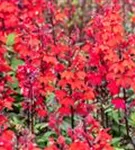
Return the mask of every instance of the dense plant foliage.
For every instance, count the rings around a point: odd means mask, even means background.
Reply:
[[[135,92],[135,36],[134,32],[135,18],[135,2],[132,0],[4,0],[0,0],[0,150],[94,150],[135,150]]]

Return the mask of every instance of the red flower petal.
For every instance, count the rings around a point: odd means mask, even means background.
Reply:
[[[121,98],[114,98],[116,99],[112,99],[112,103],[116,109],[123,109],[123,111],[126,107],[125,100]]]

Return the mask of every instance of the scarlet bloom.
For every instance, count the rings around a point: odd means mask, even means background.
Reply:
[[[126,107],[125,100],[121,98],[114,98],[116,99],[112,99],[112,103],[116,109],[123,109],[123,111]]]
[[[46,150],[58,150],[56,146],[54,145],[53,145],[49,146],[50,147],[43,149]]]
[[[115,81],[111,81],[108,85],[108,89],[109,89],[112,95],[114,95],[118,93],[119,93],[119,88],[116,83]]]
[[[89,148],[87,144],[83,142],[75,142],[71,144],[69,150],[89,150]]]

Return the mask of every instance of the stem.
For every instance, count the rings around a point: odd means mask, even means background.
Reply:
[[[82,4],[81,5],[81,9],[82,13],[81,11],[82,14],[80,16],[81,23],[79,29],[80,27],[80,37],[79,42],[82,42],[83,40],[83,34],[84,20],[84,14],[86,2],[86,0],[83,0]]]
[[[27,121],[28,127],[30,130],[30,113],[29,109],[29,105],[28,103],[28,107],[27,116]]]
[[[106,119],[106,128],[110,127],[109,126],[109,120],[107,112],[105,115]]]
[[[87,133],[86,123],[83,117],[83,122],[84,132]],[[89,140],[87,136],[85,136],[87,142],[90,148],[92,147],[92,144]]]
[[[35,109],[34,105],[35,101],[34,103],[34,92],[32,86],[31,87],[31,132],[34,133],[34,107]]]
[[[56,45],[56,36],[54,26],[53,20],[53,16],[51,14],[50,20],[52,27],[52,33],[54,45]]]
[[[47,14],[49,18],[49,23],[51,24],[52,28],[52,32],[53,44],[56,45],[56,40],[55,27],[53,20],[53,15],[49,7],[48,9],[48,14]],[[51,1],[50,0],[50,2],[51,2]]]
[[[101,123],[104,128],[105,126],[104,124],[105,120],[104,113],[104,109],[101,101],[101,110],[100,108],[101,114]]]
[[[119,129],[119,137],[121,132],[120,122],[119,123],[118,127]],[[118,109],[118,114],[120,119],[120,109]]]
[[[19,140],[19,134],[17,132],[16,137],[16,143],[15,150],[19,150],[19,143],[18,138]]]
[[[127,118],[127,110],[125,108],[125,114],[124,119],[125,117],[125,123],[126,127],[127,137],[130,137],[129,132],[129,126]]]
[[[135,149],[135,145],[133,140],[132,139],[132,138],[129,133],[129,127],[128,118],[127,120],[128,114],[127,105],[125,104],[126,106],[125,109],[124,113],[125,113],[124,117],[125,119],[125,123],[127,135],[127,137],[130,141],[134,147]],[[125,99],[125,103],[126,103],[126,101],[128,97],[126,95],[126,91],[123,87],[123,94],[124,94],[123,98]]]
[[[28,112],[28,124],[29,130],[32,132],[30,133],[34,133],[34,102],[33,104],[34,100],[34,95],[32,85],[31,86],[29,90],[29,102],[28,106],[29,104],[28,109],[29,107]]]
[[[125,112],[124,110],[125,115],[124,113],[125,123],[127,135],[127,137],[130,137],[129,132],[129,126],[127,116],[127,107],[125,107]],[[126,90],[124,88],[123,91],[125,102],[126,104],[126,98],[127,100],[126,94]]]
[[[70,109],[71,109],[71,126],[73,130],[75,126],[74,124],[75,120],[74,119],[74,109],[72,105]]]

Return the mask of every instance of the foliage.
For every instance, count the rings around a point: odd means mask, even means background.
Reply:
[[[134,12],[135,2],[131,0],[59,0],[4,0],[0,0],[0,150],[12,150],[16,149],[23,150],[113,150],[135,150],[135,137],[134,133],[135,125],[135,65],[135,37],[134,32],[135,16]]]

